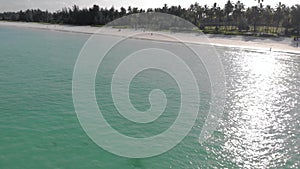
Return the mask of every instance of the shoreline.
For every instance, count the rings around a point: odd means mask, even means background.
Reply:
[[[175,35],[179,37],[182,42],[196,44],[204,44],[216,46],[241,48],[254,49],[264,50],[266,51],[285,52],[300,53],[300,47],[296,47],[294,43],[292,38],[280,37],[276,38],[258,37],[232,35],[230,35],[205,34],[205,36],[197,36],[193,34],[179,33],[173,33],[169,35]],[[52,31],[69,32],[74,33],[93,34],[99,31],[101,27],[84,26],[62,25],[42,23],[20,22],[16,22],[0,21],[0,26],[24,28],[38,29]],[[118,36],[128,37],[130,35],[140,33],[142,34],[137,36],[138,39],[149,40],[166,41],[170,41],[170,39],[165,39],[161,36],[154,36],[150,35],[150,32],[137,31],[128,29],[121,29],[122,31],[117,30],[119,29],[107,29],[106,27],[105,32],[98,33],[103,35]]]

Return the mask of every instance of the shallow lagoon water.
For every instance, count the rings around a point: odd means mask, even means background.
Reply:
[[[227,97],[224,115],[220,121],[218,128],[210,139],[200,145],[198,139],[204,120],[199,118],[191,131],[185,139],[173,149],[159,156],[145,159],[130,159],[116,156],[100,148],[85,134],[78,121],[74,110],[72,96],[72,77],[74,65],[81,48],[90,35],[38,30],[0,27],[0,134],[0,168],[12,169],[25,168],[31,169],[38,168],[160,168],[299,168],[300,162],[300,106],[300,55],[291,53],[221,47],[216,48],[220,54],[225,71],[227,83]],[[139,76],[132,84],[132,98],[138,109],[144,110],[149,107],[147,89],[156,85],[162,85],[172,97],[165,118],[157,122],[154,126],[136,131],[134,126],[129,130],[122,128],[127,122],[121,119],[111,117],[109,113],[114,112],[110,100],[105,97],[96,97],[103,104],[109,121],[124,134],[144,137],[155,134],[167,128],[176,115],[172,115],[178,108],[178,101],[176,88],[166,86],[174,83],[163,84],[163,80],[167,80],[163,74],[153,76],[156,72],[148,72]],[[102,83],[104,78],[100,76],[96,78],[96,85]],[[101,95],[106,93],[98,86],[95,91]],[[133,40],[132,43],[147,43],[140,40]],[[206,104],[201,106],[203,110],[208,109]],[[162,83],[150,83],[154,81]]]

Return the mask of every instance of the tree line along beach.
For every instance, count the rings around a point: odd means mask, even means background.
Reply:
[[[94,5],[89,8],[84,8],[80,9],[79,6],[75,5],[70,8],[66,7],[55,12],[43,11],[39,9],[27,9],[29,10],[15,12],[7,11],[0,13],[0,20],[11,21],[33,22],[59,24],[86,25],[101,26],[121,17],[131,14],[150,12],[158,12],[170,14],[180,17],[189,21],[199,28],[205,33],[215,34],[236,35],[256,36],[265,37],[271,37],[286,36],[290,37],[299,36],[300,28],[300,5],[296,4],[292,6],[288,6],[280,2],[273,8],[269,5],[265,5],[263,2],[257,1],[259,2],[256,6],[247,7],[240,1],[233,2],[229,1],[225,4],[214,3],[207,5],[199,5],[199,3],[191,4],[189,8],[184,8],[179,5],[177,6],[169,6],[166,4],[160,8],[141,9],[136,7],[129,6],[128,8],[122,7],[120,9],[99,7],[99,5]]]

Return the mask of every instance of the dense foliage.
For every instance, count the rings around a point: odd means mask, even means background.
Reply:
[[[52,23],[61,24],[84,25],[103,25],[107,23],[123,16],[135,13],[154,12],[160,12],[175,15],[190,21],[201,29],[206,31],[210,30],[214,33],[223,33],[232,31],[239,32],[251,32],[270,33],[282,35],[286,35],[299,34],[300,30],[300,5],[296,5],[289,7],[279,2],[276,7],[272,9],[269,5],[265,5],[259,2],[257,6],[255,6],[246,8],[239,0],[235,3],[229,1],[222,7],[216,3],[211,6],[206,6],[208,5],[201,6],[197,3],[193,4],[188,8],[183,8],[180,6],[172,6],[170,7],[165,4],[162,8],[149,9],[145,10],[136,8],[128,7],[128,9],[122,8],[116,10],[113,6],[109,9],[99,7],[97,4],[90,8],[85,8],[81,9],[75,5],[71,8],[63,8],[62,10],[55,12],[42,11],[38,9],[15,12],[8,12],[0,13],[0,20],[15,21]]]

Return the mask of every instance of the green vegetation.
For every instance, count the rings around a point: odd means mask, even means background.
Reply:
[[[113,7],[109,9],[105,8],[100,8],[97,4],[90,8],[85,8],[81,9],[75,5],[71,8],[64,8],[59,11],[51,13],[47,11],[42,11],[38,9],[15,12],[8,12],[0,13],[0,20],[12,21],[35,22],[79,25],[91,25],[95,26],[104,25],[118,18],[135,13],[156,12],[168,13],[185,19],[191,22],[198,27],[205,33],[236,35],[263,36],[273,37],[282,36],[298,36],[300,33],[300,6],[299,4],[289,7],[279,2],[275,8],[272,8],[268,5],[264,5],[262,2],[258,1],[258,5],[246,8],[241,1],[234,2],[229,1],[222,7],[216,3],[211,6],[206,5],[202,6],[197,3],[191,5],[187,9],[180,6],[174,6],[168,7],[167,3],[161,8],[150,8],[146,10],[129,7],[126,9],[122,7],[119,11]]]

